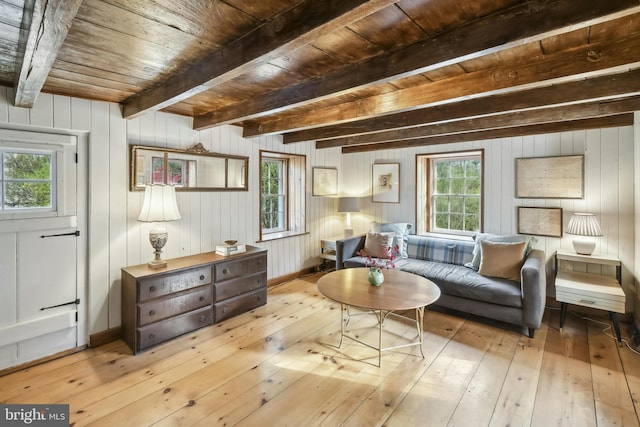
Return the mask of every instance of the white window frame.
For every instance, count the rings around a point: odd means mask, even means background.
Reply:
[[[76,215],[76,197],[65,197],[76,191],[75,169],[77,146],[77,137],[72,135],[55,134],[7,129],[0,129],[0,149],[4,152],[20,152],[52,154],[52,186],[51,190],[52,198],[52,208],[38,208],[0,209],[0,220],[43,218]]]
[[[260,189],[259,194],[260,198],[259,202],[260,234],[258,241],[267,241],[281,238],[306,234],[306,156],[298,154],[285,153],[265,151],[261,150],[259,158],[259,175]],[[262,165],[264,159],[270,159],[281,160],[286,165],[284,172],[286,178],[284,188],[285,207],[284,218],[284,228],[280,230],[262,228]]]
[[[267,197],[278,199],[278,226],[270,228],[262,228],[263,235],[282,232],[286,230],[288,217],[287,212],[287,193],[286,189],[288,188],[287,179],[287,159],[276,158],[267,156],[262,157],[261,165],[265,163],[265,162],[278,165],[279,174],[278,177],[278,194],[261,194],[261,203]],[[261,211],[261,220],[265,213]],[[261,186],[261,193],[262,191],[262,184]]]
[[[442,153],[420,154],[416,155],[416,171],[417,175],[416,196],[416,221],[418,234],[432,233],[465,236],[470,236],[477,232],[482,231],[483,227],[483,204],[484,182],[484,150],[469,150],[471,151],[450,152]],[[467,160],[469,159],[476,159],[480,160],[480,184],[479,207],[479,229],[473,231],[455,230],[444,228],[437,228],[435,222],[435,205],[434,200],[436,161],[451,160]]]

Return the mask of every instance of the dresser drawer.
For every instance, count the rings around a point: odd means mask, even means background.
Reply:
[[[213,324],[213,313],[211,305],[186,314],[168,319],[146,326],[137,329],[137,335],[138,349],[140,350],[168,340],[178,336],[205,326]]]
[[[142,326],[164,319],[184,313],[206,306],[210,306],[212,302],[212,290],[211,285],[206,285],[201,287],[184,291],[180,293],[138,305],[138,324]]]
[[[214,301],[219,302],[228,298],[234,297],[241,294],[259,289],[266,286],[267,282],[267,276],[266,272],[262,272],[246,277],[241,277],[214,284]]]
[[[256,256],[227,261],[219,263],[214,266],[215,274],[215,282],[219,282],[242,276],[250,275],[259,272],[266,271],[267,265],[266,266],[267,261],[266,254],[261,254]]]
[[[144,301],[187,289],[196,287],[211,283],[211,266],[186,270],[182,272],[149,278],[139,280],[139,301]]]
[[[592,274],[561,271],[557,273],[555,283],[557,301],[600,309],[613,312],[625,313],[625,296],[624,292],[614,277]]]
[[[265,287],[258,290],[219,302],[214,305],[214,324],[225,319],[245,312],[262,305],[266,304],[267,300],[267,288]]]

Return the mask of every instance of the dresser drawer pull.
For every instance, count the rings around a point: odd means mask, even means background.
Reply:
[[[229,270],[225,268],[224,270],[223,268],[222,274],[225,275],[229,274]]]
[[[150,310],[149,313],[150,316],[154,316],[156,314],[155,310]]]
[[[205,276],[204,275],[200,275],[199,277],[199,281],[200,279],[201,281],[205,279]]]
[[[154,333],[150,333],[149,335],[149,339],[153,339],[152,340],[156,338],[156,335]]]
[[[200,296],[199,299],[200,303],[201,302],[205,300],[205,297],[204,296]]]
[[[597,302],[589,300],[581,299],[579,302],[581,303],[588,304],[592,305],[596,303]]]
[[[227,313],[228,309],[227,307],[224,307],[222,311],[224,312],[222,313]]]
[[[205,322],[206,318],[207,317],[203,315],[202,316],[201,315],[199,319],[200,323],[201,323]]]
[[[150,286],[149,291],[152,292],[156,291],[156,287],[154,286]]]

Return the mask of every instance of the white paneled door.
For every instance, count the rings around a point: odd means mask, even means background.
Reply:
[[[2,290],[10,294],[2,299],[3,321],[0,327],[0,369],[60,352],[77,346],[77,267],[77,244],[76,229],[71,227],[63,228],[46,228],[38,230],[3,234],[2,242],[15,243],[15,253],[4,250],[2,255],[8,255],[2,264],[2,271],[12,271],[10,281],[6,281],[7,277],[2,278]],[[61,223],[75,223],[75,218],[65,218]]]
[[[75,137],[67,136],[60,141],[60,135],[38,136],[46,142],[30,140],[26,143],[20,139],[21,133],[5,134],[5,152],[30,153],[51,152],[51,179],[47,178],[45,186],[51,186],[51,205],[45,209],[20,209],[10,198],[11,186],[18,187],[28,181],[32,187],[41,182],[29,178],[36,173],[19,171],[27,178],[11,179],[17,172],[8,169],[6,160],[3,167],[4,179],[0,179],[2,208],[0,214],[0,370],[35,360],[77,347],[87,341],[78,335],[86,329],[79,326],[79,322],[86,322],[86,315],[79,316],[78,309],[85,303],[78,272],[84,270],[77,265],[82,262],[79,248],[83,241],[79,235],[77,208],[77,170]],[[0,150],[3,150],[3,134],[0,128]]]

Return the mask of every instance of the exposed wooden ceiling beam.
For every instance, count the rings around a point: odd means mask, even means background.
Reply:
[[[640,91],[640,69],[629,72],[592,78],[550,86],[479,98],[383,116],[364,120],[288,133],[283,136],[283,143],[325,140],[380,132],[388,130],[420,126],[431,123],[443,122],[494,114],[576,102],[584,102],[622,96]]]
[[[264,96],[244,101],[236,105],[194,117],[194,128],[199,129],[256,118],[280,112],[343,92],[405,77],[527,43],[561,33],[616,17],[640,11],[637,0],[612,0],[608,2],[594,2],[590,0],[561,1],[533,0],[489,16],[430,39],[422,41],[382,56],[378,56],[341,69],[320,78],[269,93]]]
[[[549,55],[526,64],[517,65],[511,64],[503,65],[421,85],[360,99],[352,102],[323,108],[317,108],[301,114],[277,115],[259,122],[251,122],[244,125],[243,136],[248,137],[292,131],[324,126],[328,123],[342,123],[369,118],[386,114],[390,111],[405,111],[432,105],[455,102],[465,99],[509,92],[530,88],[547,86],[552,84],[623,71],[640,66],[640,34],[628,39],[601,42]]]
[[[640,110],[640,96],[634,96],[623,99],[592,102],[528,110],[439,123],[430,125],[334,139],[316,142],[316,148],[325,148],[357,145],[422,138],[432,136],[511,127],[599,117],[612,115]],[[640,90],[635,94],[640,95]]]
[[[405,148],[452,143],[475,141],[499,138],[524,136],[580,130],[611,127],[628,126],[633,125],[634,113],[623,113],[625,114],[595,118],[532,125],[454,134],[383,143],[349,146],[342,148],[342,154],[356,153],[372,151]]]
[[[123,102],[123,117],[132,118],[145,112],[163,108],[195,95],[240,75],[258,66],[262,65],[339,28],[358,20],[374,12],[397,2],[399,0],[327,0],[320,2],[316,0],[306,0],[275,19],[268,21],[249,34],[231,43],[191,66],[186,70],[173,76],[160,85],[128,99]]]
[[[18,63],[19,69],[17,75],[14,104],[19,107],[32,108],[45,82],[80,5],[83,0],[34,0],[31,16],[23,17],[23,25],[27,23],[28,31],[23,45],[22,60]],[[28,13],[27,8],[24,13]]]

